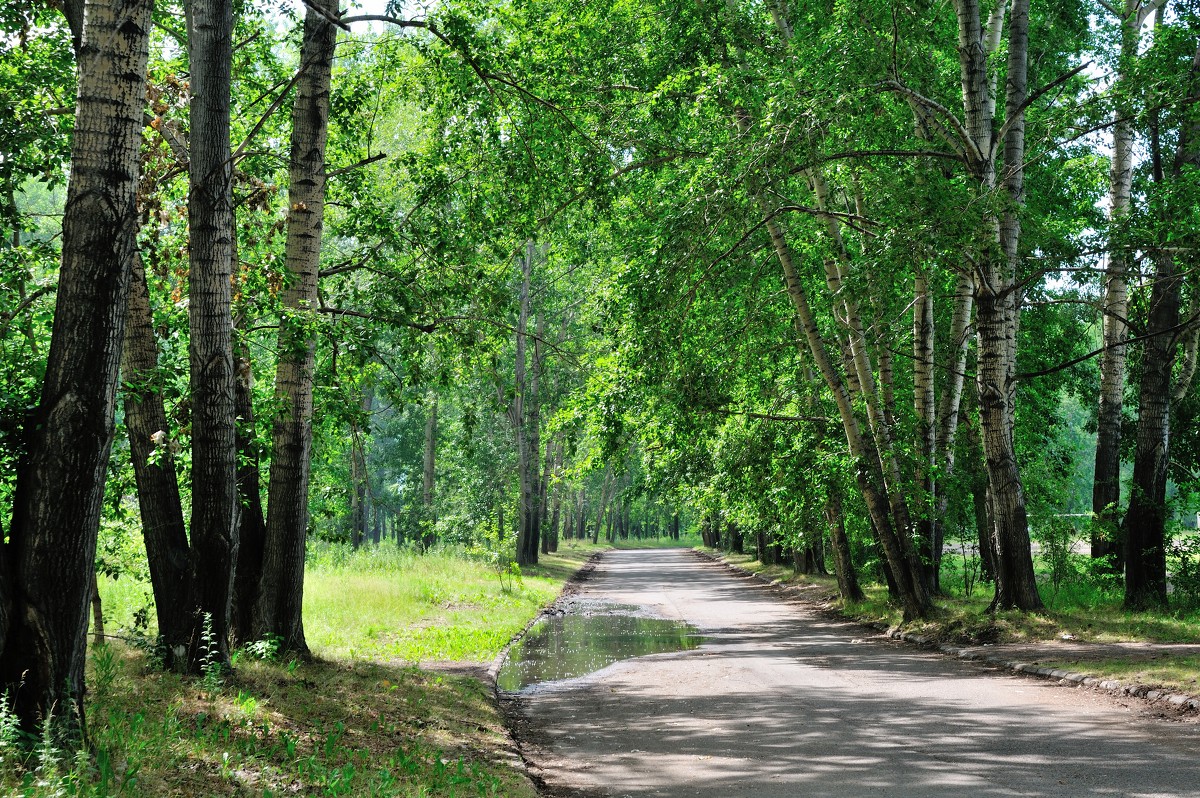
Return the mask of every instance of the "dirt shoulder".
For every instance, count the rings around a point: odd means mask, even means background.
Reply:
[[[1112,642],[1093,642],[1064,637],[1008,642],[967,643],[954,623],[924,622],[919,632],[867,623],[868,628],[913,645],[940,650],[947,655],[998,666],[1017,673],[1149,702],[1153,711],[1200,723],[1200,643]],[[719,563],[746,578],[769,584],[791,599],[807,602],[829,617],[857,620],[839,611],[836,591],[825,585],[808,582],[791,582],[780,578],[781,571],[753,571],[712,552],[695,550],[696,556]]]

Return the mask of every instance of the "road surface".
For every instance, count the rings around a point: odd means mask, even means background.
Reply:
[[[690,796],[776,798],[852,796],[1200,796],[1200,724],[1152,718],[1139,707],[1122,705],[1109,696],[989,669],[880,638],[859,626],[838,622],[687,551],[609,551],[581,589],[580,598],[644,607],[647,613],[693,623],[707,638],[698,649],[621,661],[588,676],[529,688],[514,701],[520,743],[532,770],[555,796]]]

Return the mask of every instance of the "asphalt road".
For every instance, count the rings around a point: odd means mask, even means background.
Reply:
[[[1200,724],[1156,718],[1134,705],[1123,705],[1109,696],[1001,672],[883,639],[855,625],[840,623],[686,551],[608,552],[579,594],[582,599],[641,605],[649,614],[688,621],[708,638],[698,649],[624,660],[588,676],[533,687],[517,698],[518,735],[533,775],[543,778],[551,795],[776,797],[875,796],[1200,796]]]

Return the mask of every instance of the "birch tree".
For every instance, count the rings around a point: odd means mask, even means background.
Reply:
[[[136,252],[140,133],[143,121],[152,3],[145,0],[93,0],[66,4],[65,9],[77,46],[77,88],[69,186],[63,225],[62,261],[48,362],[27,462],[20,471],[8,546],[0,548],[0,671],[24,730],[32,732],[39,721],[47,720],[58,734],[72,738],[82,731],[86,637],[99,521],[110,448],[132,260]]]

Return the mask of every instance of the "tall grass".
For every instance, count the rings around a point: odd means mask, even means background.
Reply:
[[[530,573],[517,580],[507,578],[483,557],[451,547],[423,553],[389,544],[355,551],[346,546],[324,544],[311,550],[305,581],[304,612],[307,639],[316,656],[334,658],[418,661],[429,660],[489,661],[541,606],[554,598],[562,581]]]
[[[112,645],[93,646],[89,666],[87,716],[92,746],[78,757],[57,749],[51,739],[24,739],[0,703],[0,794],[44,798],[67,796],[325,795],[534,798],[533,786],[504,761],[508,741],[487,689],[479,681],[419,670],[408,663],[427,660],[489,660],[555,593],[595,548],[581,545],[544,558],[541,566],[520,573],[498,568],[499,559],[485,551],[445,549],[423,554],[391,545],[359,549],[318,543],[311,548],[305,583],[305,626],[316,662],[276,661],[269,640],[237,652],[233,674],[213,670],[204,677],[190,678],[154,670],[134,643],[155,635],[149,589],[133,568],[98,583]]]

